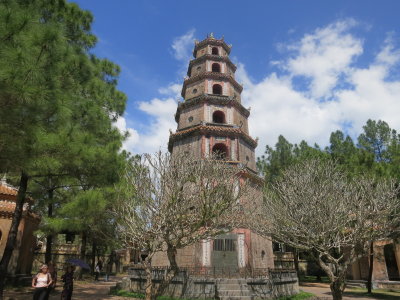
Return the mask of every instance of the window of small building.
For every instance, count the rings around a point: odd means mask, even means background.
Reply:
[[[195,88],[194,90],[193,88],[193,92],[192,90],[193,94],[196,94],[198,90]]]
[[[219,49],[217,47],[213,47],[212,50],[212,54],[215,55],[219,55]]]
[[[217,159],[223,160],[228,158],[228,150],[226,145],[222,143],[218,143],[213,146],[212,151],[213,156]]]
[[[212,66],[212,72],[216,72],[220,73],[221,71],[221,67],[219,63],[213,63]]]
[[[193,120],[193,116],[190,116],[188,119],[189,122],[192,122]]]
[[[214,84],[213,87],[213,94],[220,95],[222,95],[222,86],[218,84]]]
[[[218,110],[214,112],[212,117],[213,121],[213,123],[226,123],[225,119],[225,115],[223,111]]]
[[[216,251],[235,251],[235,244],[233,239],[215,239],[213,242],[213,250]]]
[[[65,240],[67,244],[71,244],[74,243],[75,238],[75,234],[73,233],[66,233],[65,236]]]

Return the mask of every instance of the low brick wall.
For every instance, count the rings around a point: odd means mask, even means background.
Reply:
[[[280,297],[285,296],[291,296],[299,293],[299,287],[297,275],[295,271],[284,271],[280,272],[272,272],[270,278],[262,278],[248,279],[247,284],[253,293],[255,299],[271,299]]]
[[[254,299],[271,299],[283,296],[289,296],[297,294],[299,291],[298,279],[295,271],[271,270],[268,277],[246,278],[246,282],[249,289],[252,292]],[[174,278],[164,294],[172,297],[181,298],[204,299],[213,299],[217,297],[216,292],[219,278],[204,277],[189,275],[183,270]],[[117,288],[130,291],[144,293],[145,289],[145,281],[144,270],[136,270],[129,272],[130,276],[124,278],[117,286]],[[154,282],[156,284],[160,283],[159,274],[162,272],[156,272]]]
[[[400,290],[400,281],[373,281],[373,284],[374,288],[389,289],[391,289]]]

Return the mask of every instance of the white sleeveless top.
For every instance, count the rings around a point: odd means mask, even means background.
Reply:
[[[50,279],[50,275],[48,274],[45,275],[47,276],[41,276],[37,275],[36,283],[35,287],[39,288],[40,287],[46,287],[48,283],[48,282]]]

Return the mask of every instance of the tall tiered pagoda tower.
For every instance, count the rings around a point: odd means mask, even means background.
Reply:
[[[182,151],[189,151],[201,158],[207,157],[213,152],[217,152],[232,163],[242,163],[252,172],[256,173],[255,155],[254,151],[258,142],[250,136],[248,130],[248,118],[251,112],[241,104],[241,94],[243,87],[235,79],[236,66],[231,61],[229,57],[231,46],[227,45],[223,39],[216,39],[211,36],[200,42],[196,42],[193,53],[194,59],[190,61],[187,74],[183,84],[182,95],[184,102],[180,103],[175,116],[178,126],[176,133],[170,135],[169,146],[169,152]]]
[[[195,44],[193,54],[194,58],[190,61],[187,74],[183,84],[182,94],[184,101],[179,103],[175,117],[178,126],[176,133],[171,133],[168,148],[171,153],[188,152],[201,159],[209,156],[213,153],[217,153],[230,164],[240,164],[246,168],[249,176],[260,182],[256,172],[255,151],[258,142],[249,135],[248,126],[248,118],[251,112],[241,104],[241,94],[243,87],[235,79],[236,66],[232,63],[229,57],[231,46],[225,43],[224,39],[215,39],[212,34],[204,40]],[[220,268],[273,268],[272,244],[270,240],[262,238],[248,229],[238,228],[232,232],[187,248],[179,250],[177,259],[180,266],[194,266]],[[167,262],[165,255],[156,255],[153,260],[153,265],[164,266]]]

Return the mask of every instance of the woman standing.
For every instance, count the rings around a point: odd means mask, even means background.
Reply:
[[[33,278],[32,283],[32,287],[35,288],[33,296],[33,300],[46,300],[48,297],[48,288],[52,283],[51,275],[48,272],[48,266],[46,265],[42,265],[41,269],[40,267],[40,272]]]
[[[74,269],[72,266],[68,266],[65,274],[61,276],[61,278],[64,283],[63,289],[61,297],[62,300],[70,300],[72,299],[73,287],[73,279]]]

